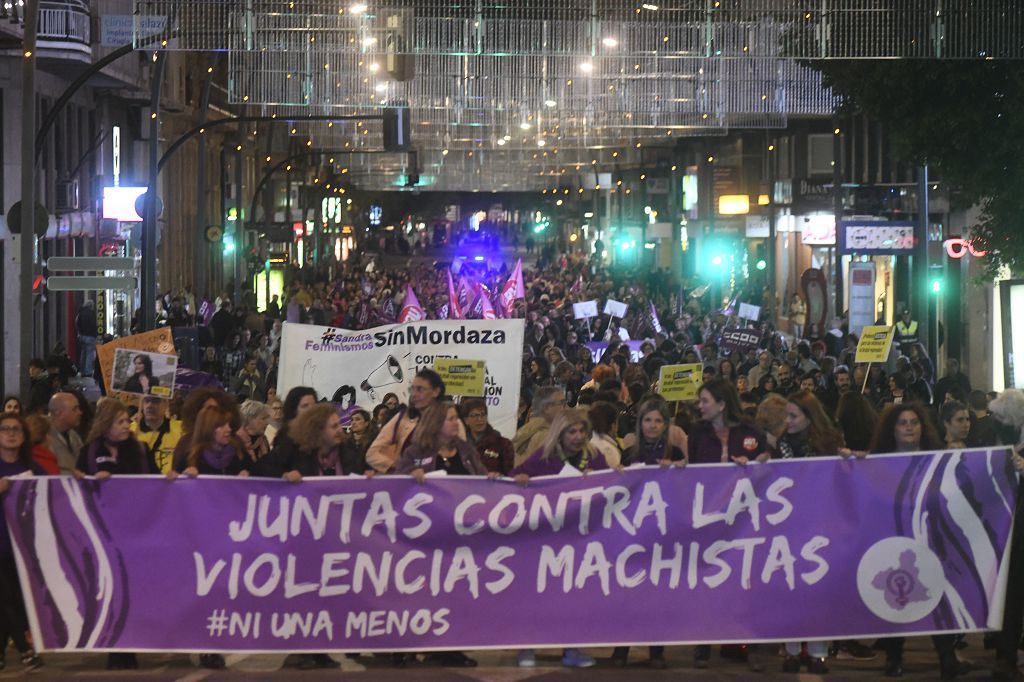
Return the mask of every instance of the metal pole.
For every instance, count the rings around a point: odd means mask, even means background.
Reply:
[[[22,172],[21,181],[20,282],[19,303],[20,341],[19,349],[20,369],[19,376],[20,394],[25,397],[29,395],[30,384],[28,368],[34,350],[33,277],[34,273],[35,213],[35,154],[34,137],[24,131],[21,137]],[[36,115],[36,47],[38,12],[38,0],[25,0],[24,7],[23,69],[21,118],[25,127],[34,126]]]
[[[843,207],[842,184],[843,180],[841,158],[842,160],[842,142],[838,117],[834,118],[833,153],[833,209],[837,235],[839,230],[839,224],[843,217]],[[833,247],[834,259],[834,270],[833,277],[835,300],[834,318],[840,316],[843,310],[844,286],[842,271],[842,257],[839,252],[838,248]],[[823,335],[827,330],[823,329],[818,332]],[[831,320],[827,319],[826,325],[831,324]]]
[[[768,204],[769,232],[766,257],[767,273],[767,283],[770,292],[768,318],[777,329],[779,312],[776,308],[776,293],[780,288],[777,280],[776,265],[777,222],[776,207],[774,199],[774,188],[776,172],[774,150],[774,145],[768,136],[767,141],[766,157],[768,165]],[[787,310],[782,300],[783,311]]]
[[[157,193],[160,154],[159,143],[159,109],[164,69],[166,58],[161,52],[154,52],[151,76],[151,117],[149,123],[149,181],[144,203],[145,213],[141,239],[142,247],[142,276],[141,289],[142,325],[145,332],[156,328],[156,283],[157,273],[156,262],[157,258],[156,241],[158,204]]]
[[[204,135],[198,138],[196,199],[197,207],[195,229],[195,276],[192,288],[198,302],[204,296],[208,297],[207,285],[209,264],[209,247],[205,235],[207,224],[207,143]],[[204,82],[198,114],[199,123],[205,123],[207,119],[211,88],[215,75],[211,70]],[[219,53],[215,53],[210,59],[210,69],[214,69],[219,59]],[[199,311],[191,311],[195,314]]]
[[[242,286],[244,238],[244,230],[242,193],[244,150],[237,150],[235,174],[236,187],[235,198],[236,217],[235,224],[235,248],[233,253],[234,277],[235,282],[234,289],[235,306],[241,306]]]
[[[929,203],[928,190],[929,174],[927,163],[920,168],[918,184],[918,197],[919,238],[916,242],[913,259],[914,270],[913,277],[915,281],[911,298],[913,315],[918,322],[919,337],[937,370],[939,365],[937,355],[937,334],[933,334],[931,324],[931,302],[934,297],[936,309],[935,316],[937,320],[938,297],[930,295],[929,278],[930,273],[929,266],[928,239],[929,231]]]

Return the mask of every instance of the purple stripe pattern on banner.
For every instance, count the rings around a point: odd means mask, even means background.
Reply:
[[[106,481],[42,478],[14,480],[3,502],[38,647],[52,649],[207,651],[382,651],[619,644],[784,641],[983,630],[1001,625],[1008,543],[1018,491],[1017,477],[1005,448],[842,459],[830,458],[664,469],[653,468],[531,480],[527,487],[476,478],[429,479],[421,485],[406,477],[308,479],[298,484],[241,478],[166,479],[151,477],[114,478]]]

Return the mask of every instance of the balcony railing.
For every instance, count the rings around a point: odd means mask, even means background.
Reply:
[[[89,5],[83,0],[42,0],[39,4],[38,29],[37,38],[42,41],[69,42],[89,46],[91,42],[91,31]],[[5,19],[22,26],[24,21],[22,4],[16,0],[4,0],[0,5],[0,19]]]

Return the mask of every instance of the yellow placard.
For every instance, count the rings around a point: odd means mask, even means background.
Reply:
[[[485,362],[481,360],[470,360],[458,358],[436,358],[434,365],[435,370],[445,382],[447,394],[465,397],[484,397],[485,377]]]
[[[702,384],[703,367],[699,362],[689,364],[667,365],[660,368],[659,385],[659,394],[667,401],[690,400],[695,399]]]
[[[855,363],[882,363],[887,361],[890,350],[895,334],[895,328],[891,326],[865,326],[858,344],[855,357]]]

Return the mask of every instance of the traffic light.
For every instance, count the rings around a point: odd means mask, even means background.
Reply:
[[[719,238],[707,237],[701,240],[697,263],[697,274],[707,279],[723,279],[732,266],[734,255],[729,243]]]
[[[756,244],[754,252],[754,265],[757,271],[764,271],[767,267],[767,246],[764,242]]]
[[[931,293],[937,295],[941,294],[943,286],[943,278],[940,276],[933,276],[930,281],[930,289]]]
[[[234,253],[235,247],[234,235],[226,232],[223,236],[223,251],[224,255],[228,255]]]

